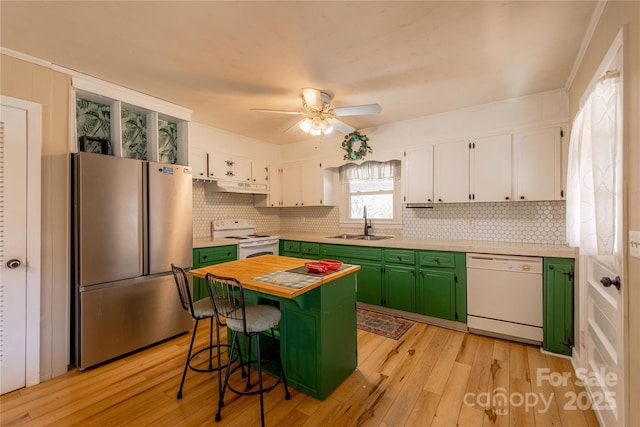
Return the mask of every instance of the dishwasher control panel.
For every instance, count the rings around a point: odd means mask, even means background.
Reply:
[[[492,270],[508,271],[537,274],[542,274],[542,258],[538,257],[507,256],[501,255],[479,254],[467,253],[467,268],[472,268]]]

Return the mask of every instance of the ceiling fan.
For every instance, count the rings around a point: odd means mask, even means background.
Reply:
[[[354,106],[331,108],[331,101],[333,97],[331,93],[312,88],[303,88],[301,94],[303,107],[303,111],[295,111],[264,109],[250,109],[253,111],[307,116],[284,131],[288,132],[298,127],[305,132],[313,135],[330,134],[334,129],[342,133],[348,134],[356,130],[355,128],[335,118],[337,117],[376,114],[380,113],[382,109],[380,105],[376,104],[370,104]]]

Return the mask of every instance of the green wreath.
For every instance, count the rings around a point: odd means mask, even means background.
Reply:
[[[369,138],[365,135],[361,135],[358,131],[354,131],[354,132],[347,134],[341,146],[346,152],[343,158],[345,160],[356,160],[361,159],[365,157],[367,153],[372,153],[372,148],[368,144]],[[359,145],[354,150],[354,144],[359,143]]]

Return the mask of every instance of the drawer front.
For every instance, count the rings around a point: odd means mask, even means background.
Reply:
[[[301,242],[295,241],[283,241],[282,248],[283,248],[283,252],[295,252],[299,253],[300,251]]]
[[[343,258],[348,258],[379,261],[382,259],[382,249],[378,248],[360,247],[344,245],[334,245],[326,244],[321,246],[321,254],[323,258],[330,258],[334,257]]]
[[[411,250],[393,249],[385,249],[384,253],[384,257],[385,263],[393,263],[413,265],[415,264],[415,251]]]
[[[448,267],[454,268],[456,265],[454,252],[425,251],[419,253],[419,264],[423,266]]]
[[[204,248],[198,249],[198,262],[202,265],[208,265],[212,263],[215,263],[233,260],[237,259],[237,245],[228,245],[226,246]]]
[[[320,254],[320,244],[318,243],[302,242],[300,246],[300,252],[303,254],[313,255],[317,255]]]

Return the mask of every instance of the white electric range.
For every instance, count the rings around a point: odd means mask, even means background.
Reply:
[[[213,239],[221,239],[225,238],[238,240],[238,259],[243,259],[268,254],[279,255],[279,236],[274,236],[263,234],[255,234],[255,221],[248,219],[226,219],[224,220],[217,220],[213,221]]]

